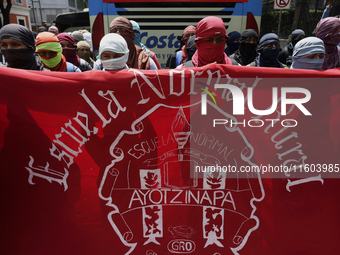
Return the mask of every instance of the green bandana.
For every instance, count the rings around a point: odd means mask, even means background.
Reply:
[[[53,51],[57,52],[57,55],[55,57],[48,59],[43,58],[39,55],[40,60],[44,63],[44,65],[48,67],[49,68],[53,68],[57,66],[60,63],[61,59],[62,49],[60,43],[56,42],[47,42],[49,43],[44,43],[37,46],[36,49],[37,49],[36,52],[50,50],[48,51]]]

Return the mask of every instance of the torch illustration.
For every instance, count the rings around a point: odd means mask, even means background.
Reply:
[[[181,148],[182,150],[185,144],[186,144],[191,133],[191,126],[187,120],[183,110],[181,106],[173,122],[172,123],[171,129],[174,135],[174,137],[178,144],[178,159],[179,161],[183,161],[183,155],[181,152]]]

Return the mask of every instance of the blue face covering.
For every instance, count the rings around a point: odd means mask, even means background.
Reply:
[[[142,51],[146,51],[146,49],[145,45],[140,42],[141,40],[141,34],[139,33],[134,33],[135,35],[135,39],[133,41],[134,44],[139,46],[144,50]]]
[[[296,69],[304,69],[319,70],[323,67],[322,66],[324,59],[311,59],[302,58],[298,59],[294,59],[291,68]]]
[[[261,51],[261,60],[267,62],[269,63],[267,64],[273,64],[277,62],[276,60],[278,55],[281,50],[280,48],[276,47],[272,47],[265,49]]]
[[[293,55],[293,62],[291,66],[292,69],[307,69],[318,70],[322,68],[322,66],[324,59],[309,59],[304,57],[309,56],[315,54],[324,54],[325,52],[324,44],[322,40],[318,38],[314,37],[308,37],[301,40],[295,45]]]
[[[133,42],[135,45],[139,45],[141,38],[139,37],[141,37],[140,33],[134,33],[135,35],[135,40],[134,38]]]

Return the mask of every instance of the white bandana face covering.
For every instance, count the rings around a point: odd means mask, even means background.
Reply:
[[[126,61],[127,63],[128,58],[128,54],[126,54],[121,57],[107,60],[101,60],[102,63],[105,70],[118,70],[122,69],[127,68]]]
[[[101,54],[106,51],[110,51],[112,52],[124,54],[123,56],[118,58],[106,60],[101,60],[102,63],[105,70],[117,70],[121,69],[126,68],[126,62],[128,61],[129,51],[127,44],[124,38],[120,35],[116,33],[112,33],[105,35],[102,39],[100,43],[99,52],[99,56],[101,59]]]

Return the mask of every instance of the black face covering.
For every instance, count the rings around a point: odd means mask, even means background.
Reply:
[[[261,51],[260,60],[260,66],[265,67],[280,67],[280,66],[277,60],[277,57],[281,49],[277,47],[271,47]]]
[[[25,27],[17,24],[9,24],[2,27],[0,31],[0,42],[4,39],[14,39],[21,42],[29,48],[21,49],[5,49],[1,50],[9,67],[22,69],[33,70],[43,70],[43,65],[39,58],[35,53],[35,40],[33,35],[31,31]]]
[[[256,49],[258,44],[256,43],[241,43],[239,49],[240,57],[242,61],[242,65],[247,65],[254,61],[258,54]]]
[[[9,67],[14,68],[30,70],[41,70],[43,69],[43,65],[39,59],[37,59],[37,57],[33,49],[27,48],[23,48],[25,49],[9,49],[3,50],[1,51],[4,56],[7,63]]]
[[[255,59],[258,55],[256,48],[258,44],[256,43],[245,43],[246,40],[252,38],[256,39],[258,42],[258,36],[256,31],[252,29],[247,29],[241,35],[239,48],[235,53],[234,58],[238,63],[244,66],[249,64],[255,60]]]
[[[188,60],[191,60],[192,58],[192,57],[196,51],[196,47],[194,48],[187,49],[189,48],[186,49],[188,57]]]

